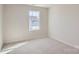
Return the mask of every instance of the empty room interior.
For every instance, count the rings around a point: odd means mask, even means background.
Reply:
[[[79,5],[77,4],[0,4],[0,54],[79,54]]]

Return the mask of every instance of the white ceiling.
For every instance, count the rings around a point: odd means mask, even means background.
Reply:
[[[53,6],[53,4],[30,4],[33,6],[37,6],[42,7],[49,8]]]

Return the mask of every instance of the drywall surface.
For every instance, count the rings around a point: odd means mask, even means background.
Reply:
[[[25,5],[19,5],[21,4],[15,5],[11,5],[13,4],[9,5],[4,5],[4,19],[3,24],[4,22],[3,28],[4,28],[3,32],[4,36],[4,43],[9,43],[18,41],[27,40],[39,38],[46,37],[48,36],[48,9],[46,8],[37,7]],[[40,26],[40,30],[29,32],[29,13],[28,15],[30,9],[31,10],[32,9],[35,10],[39,10],[40,12],[40,21],[41,25]]]
[[[75,47],[79,48],[79,5],[54,5],[53,7],[49,9],[49,35],[50,37],[58,40],[71,45]]]
[[[1,51],[3,41],[1,40],[3,39],[2,36],[2,20],[3,16],[3,12],[2,8],[3,10],[3,5],[0,4],[0,49]]]

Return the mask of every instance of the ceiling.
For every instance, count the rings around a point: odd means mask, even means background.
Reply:
[[[53,6],[53,4],[30,4],[33,6],[37,6],[42,7],[49,8]]]

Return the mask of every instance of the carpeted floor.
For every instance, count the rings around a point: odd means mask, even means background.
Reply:
[[[70,46],[64,44],[58,41],[52,39],[46,38],[42,39],[32,40],[25,44],[17,48],[16,48],[13,50],[7,53],[10,54],[78,54],[79,52],[79,50]]]

